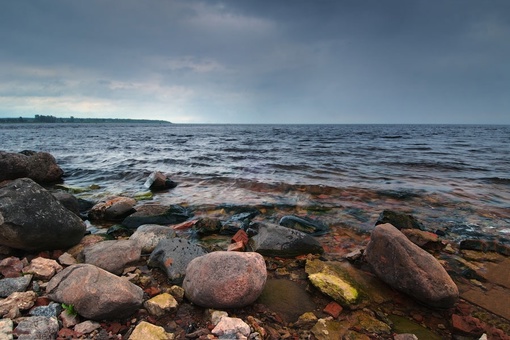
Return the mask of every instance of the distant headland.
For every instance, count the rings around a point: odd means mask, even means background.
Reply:
[[[71,116],[67,118],[62,118],[49,115],[35,115],[34,118],[23,117],[13,118],[0,118],[0,124],[5,123],[72,123],[123,123],[146,124],[173,124],[167,121],[161,120],[138,119],[116,118],[78,118]]]

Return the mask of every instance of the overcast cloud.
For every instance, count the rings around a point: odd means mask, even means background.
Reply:
[[[18,0],[0,2],[0,117],[31,117],[37,114],[60,116],[164,119],[177,123],[483,123],[510,124],[510,0],[480,1],[476,0],[326,1],[205,1],[125,0],[119,1]]]

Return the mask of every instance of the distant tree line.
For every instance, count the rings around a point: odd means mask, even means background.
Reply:
[[[161,124],[172,124],[167,121],[157,120],[135,119],[111,118],[76,118],[72,116],[68,118],[60,118],[50,115],[35,115],[34,118],[25,118],[21,117],[17,118],[0,118],[0,123],[142,123],[146,124],[148,123],[152,124],[156,123]]]

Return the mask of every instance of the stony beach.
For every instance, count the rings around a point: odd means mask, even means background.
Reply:
[[[392,210],[382,209],[371,230],[355,230],[337,220],[338,208],[327,204],[328,192],[317,190],[314,195],[326,204],[307,208],[278,204],[238,205],[223,204],[206,206],[166,204],[153,199],[161,193],[171,191],[177,185],[170,176],[156,172],[149,176],[145,195],[106,197],[96,202],[75,196],[76,190],[60,183],[63,173],[53,157],[47,153],[28,152],[17,154],[0,152],[0,313],[0,339],[370,339],[510,339],[510,248],[497,240],[463,239],[460,243],[432,226],[427,226],[398,206],[404,198],[395,200]]]

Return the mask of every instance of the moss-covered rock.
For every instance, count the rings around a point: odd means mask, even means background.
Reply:
[[[308,278],[312,283],[312,284],[325,294],[331,297],[340,304],[347,305],[353,304],[357,302],[359,295],[357,289],[353,287],[350,283],[339,277],[333,274],[321,273],[310,274]]]

